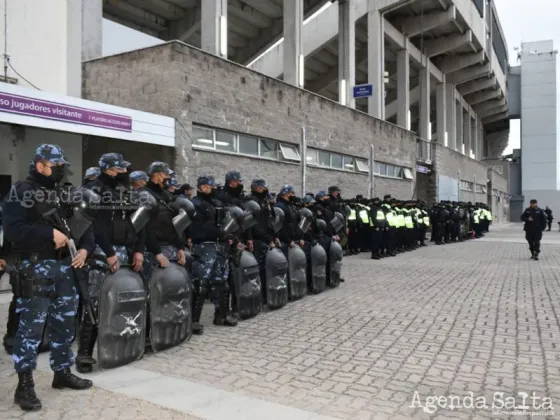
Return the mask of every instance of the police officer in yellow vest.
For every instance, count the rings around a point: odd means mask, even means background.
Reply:
[[[372,237],[371,244],[371,259],[375,259],[377,260],[381,258],[381,252],[384,247],[383,242],[383,235],[388,229],[388,224],[379,198],[373,198],[369,214]]]
[[[430,218],[427,209],[426,203],[422,201],[419,201],[416,208],[419,227],[418,230],[418,240],[420,246],[428,246],[425,242],[427,229],[430,227]]]
[[[351,210],[347,220],[349,233],[348,234],[348,240],[347,251],[348,255],[354,255],[359,253],[359,236],[357,216],[357,205],[354,198],[347,203]]]
[[[360,251],[363,252],[371,250],[371,231],[369,215],[370,207],[366,205],[367,201],[362,195],[356,196],[357,204],[356,210],[357,212],[357,220],[359,235]]]
[[[397,224],[397,220],[395,212],[392,206],[392,199],[390,195],[385,195],[383,200],[382,207],[387,222],[388,228],[383,235],[383,242],[384,248],[381,252],[381,256],[396,256],[395,247],[395,240]]]

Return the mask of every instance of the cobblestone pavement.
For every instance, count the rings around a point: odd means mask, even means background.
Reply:
[[[264,313],[234,329],[211,326],[211,307],[205,308],[206,333],[174,349],[146,357],[133,367],[178,379],[182,379],[312,412],[343,419],[496,419],[492,406],[519,392],[534,393],[541,400],[526,400],[527,410],[541,412],[532,405],[546,402],[541,398],[550,397],[556,413],[547,418],[560,418],[560,355],[558,348],[560,323],[560,232],[546,232],[540,262],[530,261],[520,224],[495,227],[485,239],[443,246],[431,246],[389,259],[371,261],[366,254],[345,259],[344,273],[346,281],[337,289],[293,303],[278,311]],[[58,404],[49,403],[41,418],[64,418],[78,411],[100,418],[183,418],[176,412],[100,389],[82,393],[56,393],[47,388],[50,376],[40,375],[39,388],[44,400],[52,395]],[[0,358],[0,419],[20,414],[11,405],[14,382],[8,357]],[[411,404],[425,405],[427,397],[456,395],[452,405],[468,403],[470,394],[479,405],[486,398],[487,408],[450,407],[449,400],[431,414]],[[527,414],[514,416],[502,413],[499,418],[530,418]],[[263,418],[275,418],[274,413],[263,413]]]

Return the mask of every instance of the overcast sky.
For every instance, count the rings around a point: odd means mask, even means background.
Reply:
[[[518,65],[517,55],[513,48],[520,47],[522,42],[539,41],[553,39],[555,49],[560,49],[560,0],[494,0],[502,28],[504,32],[509,53],[509,60],[511,65]],[[511,153],[512,149],[520,147],[520,129],[518,120],[512,120],[509,144],[504,154]],[[557,68],[557,80],[558,78],[558,66]]]

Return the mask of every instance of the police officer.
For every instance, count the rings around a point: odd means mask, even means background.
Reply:
[[[384,232],[388,231],[389,227],[380,199],[376,197],[372,200],[372,204],[370,208],[370,220],[372,237],[371,242],[372,242],[371,259],[379,260],[382,256],[382,250],[384,249],[383,242],[383,238]]]
[[[102,281],[109,271],[116,272],[122,264],[132,263],[134,271],[141,271],[144,258],[145,236],[143,231],[137,235],[129,219],[131,210],[127,208],[132,201],[129,195],[130,180],[127,168],[131,165],[120,153],[106,153],[99,158],[99,166],[102,172],[98,177],[84,185],[101,196],[102,206],[97,212],[93,225],[96,247],[92,255],[91,261],[96,270],[90,270],[89,281],[89,290],[92,300],[94,312],[98,310],[99,296]],[[81,373],[87,373],[92,371],[92,365],[97,362],[93,357],[93,351],[98,334],[97,326],[92,324],[89,315],[86,311],[83,317],[80,331],[78,355],[76,361],[77,370]]]
[[[48,314],[49,318],[47,329],[51,346],[50,365],[54,372],[53,387],[59,389],[67,388],[81,390],[91,388],[92,382],[73,375],[70,368],[73,363],[71,343],[75,333],[74,321],[78,305],[73,269],[83,268],[88,254],[94,247],[93,236],[90,230],[84,234],[77,245],[79,253],[71,260],[68,248],[69,238],[44,218],[47,211],[54,209],[62,218],[69,215],[60,205],[60,198],[56,189],[64,176],[68,163],[58,145],[42,144],[36,149],[34,157],[35,166],[25,181],[15,184],[3,207],[4,226],[6,240],[12,242],[14,251],[19,254],[17,288],[17,311],[20,316],[18,330],[15,338],[13,360],[19,380],[13,401],[26,411],[39,410],[42,406],[35,392],[32,372],[36,366],[37,351]]]
[[[179,186],[179,184],[176,178],[171,177],[168,182],[166,186],[166,191],[168,191],[170,193],[175,195]]]
[[[203,325],[199,322],[206,296],[209,292],[215,307],[214,325],[222,326],[237,326],[237,319],[229,313],[229,294],[228,279],[229,269],[225,251],[226,241],[229,246],[233,241],[225,235],[220,226],[223,218],[223,205],[215,198],[216,192],[216,180],[211,176],[202,176],[197,179],[198,192],[192,201],[196,210],[193,222],[189,228],[189,235],[192,239],[193,244],[192,253],[194,258],[192,271],[194,283],[193,304],[193,334],[203,334]]]
[[[132,188],[139,190],[143,189],[146,185],[149,179],[149,178],[146,172],[142,171],[135,171],[130,174],[130,180]]]
[[[99,167],[90,167],[85,171],[84,178],[84,183],[91,181],[97,178],[101,173],[101,171]]]
[[[538,207],[536,198],[530,201],[530,207],[526,208],[521,217],[521,219],[525,224],[524,229],[531,254],[531,259],[538,260],[540,251],[540,243],[543,233],[547,226],[547,218],[545,213],[542,209]]]
[[[239,171],[228,171],[225,177],[225,184],[223,188],[217,190],[216,199],[222,203],[225,207],[234,206],[243,208],[243,204],[246,199],[244,195],[244,188],[242,176]],[[233,253],[237,249],[235,245],[239,243],[245,243],[249,251],[253,253],[254,246],[251,234],[252,230],[246,230],[243,234],[234,236],[234,246],[229,248],[232,253],[228,256],[232,262]],[[233,282],[233,270],[230,268],[228,280],[231,302],[232,314],[235,318],[239,318],[239,313],[237,305],[236,287]]]
[[[287,255],[287,249],[294,246],[295,242],[299,242],[302,247],[304,246],[303,233],[299,231],[297,227],[298,219],[298,213],[294,204],[295,200],[295,190],[291,185],[285,184],[278,193],[275,206],[281,209],[284,213],[284,220],[281,228],[278,233],[278,237],[280,241],[283,252]]]
[[[167,267],[169,263],[169,259],[176,259],[178,264],[183,265],[187,262],[185,253],[186,245],[185,239],[178,236],[172,224],[172,219],[177,213],[168,206],[177,198],[167,189],[172,179],[170,175],[171,170],[166,162],[156,161],[150,164],[148,172],[150,179],[145,188],[155,199],[158,204],[151,212],[150,221],[146,229],[146,250],[154,256],[156,261],[151,261],[151,265],[158,264],[162,267]],[[151,273],[146,270],[145,274],[148,279]]]
[[[259,204],[261,211],[257,218],[258,222],[251,230],[251,236],[253,241],[254,253],[255,257],[259,263],[261,283],[262,296],[263,304],[267,302],[266,270],[265,268],[266,254],[269,248],[278,246],[280,242],[275,233],[273,227],[273,223],[275,219],[275,214],[273,206],[273,202],[269,199],[269,195],[267,182],[263,179],[254,179],[251,184],[251,193],[246,199],[252,200]]]
[[[191,199],[193,196],[193,188],[190,184],[186,183],[186,184],[181,185],[178,190],[180,191],[180,195],[185,198]]]

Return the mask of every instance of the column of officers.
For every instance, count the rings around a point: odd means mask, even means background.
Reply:
[[[386,195],[382,198],[367,199],[359,195],[354,198],[341,203],[347,207],[348,221],[348,236],[346,245],[346,255],[353,255],[362,252],[371,252],[371,259],[378,260],[385,257],[393,257],[400,253],[410,251],[426,246],[426,232],[431,229],[431,241],[438,245],[464,241],[470,239],[483,237],[492,222],[492,215],[487,205],[483,203],[459,202],[442,201],[431,206],[420,200],[402,200]]]
[[[339,242],[348,242],[347,204],[341,200],[339,187],[297,198],[293,186],[285,185],[275,194],[271,194],[265,179],[254,179],[245,193],[242,175],[237,171],[228,171],[222,188],[211,175],[198,177],[195,188],[178,182],[174,172],[166,162],[155,161],[144,171],[129,172],[131,164],[120,153],[106,153],[99,158],[98,167],[86,169],[83,185],[76,187],[64,182],[70,165],[59,145],[41,144],[32,157],[27,178],[16,183],[2,204],[3,239],[16,263],[3,267],[9,274],[14,295],[3,345],[12,356],[19,378],[13,401],[26,411],[40,410],[42,405],[35,392],[33,376],[38,352],[50,348],[50,365],[54,373],[53,388],[81,390],[92,387],[92,381],[75,376],[70,369],[74,362],[79,373],[90,373],[96,364],[102,369],[121,366],[141,358],[146,351],[162,351],[204,332],[202,312],[205,300],[210,299],[214,306],[213,324],[220,326],[235,327],[239,320],[255,316],[264,308],[277,309],[310,293],[317,293],[340,284],[343,249]],[[75,337],[78,342],[78,353],[75,361],[71,347]]]

